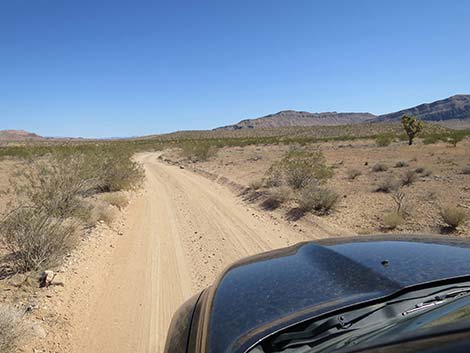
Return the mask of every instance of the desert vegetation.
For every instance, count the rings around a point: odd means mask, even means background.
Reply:
[[[282,219],[307,232],[317,222],[331,233],[331,224],[339,235],[342,229],[358,233],[397,232],[415,232],[467,234],[470,226],[465,211],[470,204],[468,164],[469,131],[459,132],[455,144],[448,138],[456,132],[428,124],[414,137],[412,146],[407,144],[409,138],[399,124],[373,124],[360,127],[327,127],[260,131],[186,132],[125,141],[102,141],[82,143],[44,143],[0,146],[0,164],[14,163],[15,174],[1,198],[11,201],[1,207],[2,217],[0,225],[1,243],[3,270],[7,275],[37,273],[60,265],[66,256],[95,224],[113,224],[113,219],[128,202],[126,191],[139,185],[143,176],[142,170],[132,159],[133,154],[143,151],[164,151],[160,160],[202,173],[215,181],[231,182],[238,190],[246,189],[243,197],[278,219]],[[453,208],[443,206],[449,203]]]
[[[313,212],[319,215],[323,215],[333,211],[339,200],[339,195],[333,189],[323,186],[334,174],[333,169],[327,165],[324,156],[320,149],[303,148],[293,147],[287,151],[279,160],[273,162],[265,173],[263,178],[250,182],[249,186],[245,192],[249,195],[248,199],[257,200],[262,196],[261,207],[271,210],[279,208],[283,204],[289,203],[291,208],[297,209],[300,213]]]
[[[380,134],[375,138],[377,146],[381,147],[385,147],[390,145],[392,142],[394,138],[394,135],[392,134]]]
[[[420,133],[421,133],[424,128],[424,122],[413,116],[404,115],[401,119],[403,127],[408,137],[408,145],[412,145],[414,138]]]
[[[385,163],[379,162],[375,164],[374,164],[372,168],[372,171],[375,172],[384,172],[388,170],[388,166]]]
[[[33,160],[25,160],[10,183],[10,188],[5,193],[10,196],[11,201],[0,223],[0,236],[5,247],[11,252],[16,271],[37,271],[58,265],[63,257],[75,246],[81,229],[96,211],[90,198],[101,193],[110,193],[133,188],[143,179],[143,173],[140,167],[127,155],[117,151],[89,149],[90,150],[60,150]],[[106,195],[98,207],[103,208],[102,204],[107,200],[107,204],[122,207],[127,203],[123,197],[114,193]],[[105,212],[101,211],[99,218],[103,219]],[[110,222],[108,214],[104,220]]]
[[[467,176],[468,162],[468,131],[441,130],[430,132],[431,123],[427,123],[413,138],[413,144],[409,146],[409,137],[402,125],[394,133],[383,131],[366,138],[352,135],[325,139],[302,140],[295,138],[265,140],[257,144],[254,139],[246,144],[237,144],[232,140],[230,144],[218,143],[218,152],[207,160],[198,162],[197,169],[209,170],[214,181],[218,175],[240,184],[249,185],[251,196],[246,199],[262,205],[264,200],[268,200],[264,205],[266,209],[289,213],[293,209],[303,209],[305,213],[320,215],[334,224],[344,225],[361,233],[368,233],[394,230],[406,232],[441,232],[444,222],[440,213],[441,203],[448,202],[461,210],[470,205],[470,199]],[[314,207],[318,194],[329,195],[324,189],[337,193],[340,197],[329,197],[334,200],[332,208]],[[324,178],[319,178],[308,171],[312,166],[321,164],[331,174]],[[406,194],[399,212],[395,199],[397,193]],[[453,232],[464,233],[469,224],[464,220]],[[452,134],[463,136],[454,147],[448,140]],[[164,153],[176,163],[185,163],[176,154]],[[381,147],[384,134],[390,142],[386,148]],[[429,138],[435,139],[435,143],[427,144]],[[314,154],[321,150],[321,158]]]
[[[440,209],[440,215],[444,224],[452,230],[454,230],[465,222],[467,218],[467,213],[463,209],[453,206],[445,206]]]
[[[21,346],[31,334],[31,328],[23,319],[23,313],[13,306],[5,304],[0,304],[0,352],[5,353],[11,353],[18,352]]]
[[[128,151],[94,146],[77,146],[71,147],[62,145],[47,149],[47,153],[39,146],[37,150],[32,149],[9,157],[16,166],[2,192],[2,200],[9,200],[7,204],[2,204],[2,213],[0,217],[0,271],[2,279],[22,275],[25,280],[20,282],[19,287],[38,285],[34,280],[36,276],[46,270],[54,269],[62,264],[65,258],[85,235],[85,230],[96,225],[99,221],[110,224],[118,209],[126,206],[128,201],[124,191],[136,188],[141,182],[144,176],[142,168],[132,160],[132,151]],[[25,324],[22,316],[8,306],[0,306],[0,351],[5,352],[15,351],[26,338]]]

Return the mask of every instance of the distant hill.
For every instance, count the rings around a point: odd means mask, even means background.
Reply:
[[[220,127],[213,130],[228,130],[251,129],[269,129],[282,127],[301,126],[331,126],[360,123],[375,118],[375,115],[368,113],[341,113],[333,112],[313,113],[301,111],[290,110],[286,110],[259,118],[243,120],[236,124]]]
[[[420,105],[410,108],[387,114],[376,116],[370,113],[341,113],[335,112],[313,113],[301,111],[287,110],[265,116],[258,118],[242,120],[236,124],[220,127],[213,130],[269,129],[285,127],[326,126],[346,125],[367,122],[394,122],[399,121],[404,114],[414,115],[423,120],[430,121],[452,128],[470,128],[470,95],[456,95],[445,99]]]
[[[430,103],[423,104],[396,112],[382,115],[372,120],[375,122],[389,122],[398,121],[404,114],[417,116],[419,118],[426,121],[441,122],[447,122],[450,124],[458,124],[459,121],[464,124],[470,122],[470,95],[454,95],[454,96],[441,100]]]
[[[45,140],[47,139],[43,137],[36,134],[32,133],[22,130],[0,130],[0,142],[21,141],[40,141]]]

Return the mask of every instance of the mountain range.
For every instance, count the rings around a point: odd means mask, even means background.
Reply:
[[[423,104],[410,108],[391,113],[381,115],[377,116],[370,113],[344,113],[332,112],[314,113],[291,110],[287,110],[265,116],[258,118],[242,120],[236,124],[220,127],[213,130],[229,130],[269,128],[285,127],[290,126],[314,126],[319,125],[328,126],[361,123],[366,122],[390,122],[399,121],[403,115],[407,114],[416,116],[422,120],[436,122],[450,127],[460,125],[466,127],[470,127],[470,95],[455,95],[448,98],[430,103]]]
[[[268,129],[298,126],[334,126],[350,124],[381,122],[395,122],[400,120],[403,115],[413,115],[425,121],[431,121],[452,128],[470,128],[470,95],[455,95],[448,98],[430,103],[423,104],[410,108],[378,116],[367,112],[330,112],[314,113],[302,111],[287,110],[261,117],[252,119],[245,119],[235,124],[217,128],[212,130]],[[47,138],[22,130],[0,130],[0,142],[23,141],[62,140],[70,140],[67,138]]]
[[[39,141],[47,139],[34,133],[29,132],[22,130],[0,130],[0,141],[4,142],[15,141]]]

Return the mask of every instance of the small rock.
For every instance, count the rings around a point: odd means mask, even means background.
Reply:
[[[49,286],[52,282],[55,276],[55,273],[51,270],[46,270],[42,272],[39,279],[39,286],[42,287],[40,288]]]

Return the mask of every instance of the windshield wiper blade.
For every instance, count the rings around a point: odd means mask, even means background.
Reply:
[[[430,309],[438,305],[446,303],[450,300],[454,300],[466,296],[470,294],[470,288],[460,288],[446,293],[442,295],[437,295],[432,299],[415,304],[414,307],[403,312],[402,315],[405,316],[424,310]]]
[[[347,333],[352,333],[346,336],[356,335],[354,331],[363,333],[372,330],[387,326],[401,320],[405,317],[421,311],[430,310],[439,305],[450,302],[465,296],[470,295],[470,286],[452,289],[448,289],[422,295],[402,298],[400,299],[374,305],[367,307],[313,322],[299,330],[282,333],[265,343],[268,352],[281,352],[285,349],[306,344],[312,346],[316,346],[321,343],[332,340]],[[410,308],[410,302],[414,303],[414,306]]]
[[[327,319],[314,322],[305,327],[303,330],[283,333],[279,335],[270,341],[269,348],[278,351],[294,346],[305,344],[311,344],[315,342],[324,340],[326,338],[330,339],[339,335],[356,330],[352,326],[370,315],[384,308],[387,304],[379,304],[355,311],[353,316],[349,315],[339,315]]]
[[[294,342],[297,344],[305,340],[309,340],[333,329],[340,329],[344,328],[344,322],[338,317],[334,317],[320,323],[314,322],[307,326],[304,330],[300,331],[283,333],[270,342],[271,348],[277,350],[281,350],[289,347],[290,342]]]

